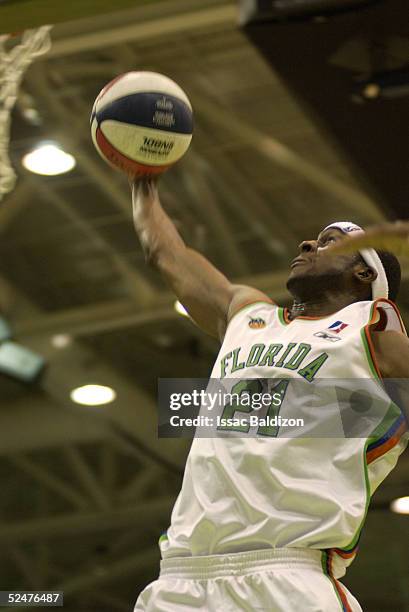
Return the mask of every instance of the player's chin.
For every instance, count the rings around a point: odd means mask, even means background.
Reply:
[[[316,276],[316,272],[313,268],[313,266],[307,265],[297,265],[292,268],[287,279],[286,286],[288,291],[293,295],[297,294],[301,291],[304,293],[307,288],[311,286],[315,286],[314,280]]]
[[[306,263],[301,263],[303,264],[298,264],[291,268],[289,274],[288,279],[295,278],[300,278],[307,277],[311,276],[312,272],[312,266],[311,266]]]
[[[291,270],[286,282],[286,288],[291,294],[295,288],[308,284],[308,275],[305,275],[305,273],[296,272]]]

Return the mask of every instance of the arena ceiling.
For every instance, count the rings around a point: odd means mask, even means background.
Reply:
[[[185,159],[161,179],[161,199],[188,243],[203,252],[233,280],[261,288],[282,304],[289,300],[284,287],[289,263],[302,239],[312,237],[329,221],[348,217],[365,226],[394,215],[376,184],[331,133],[290,90],[283,72],[272,68],[237,25],[236,3],[207,0],[197,4],[170,0],[62,23],[53,27],[51,51],[28,70],[13,117],[10,157],[18,173],[17,187],[0,204],[0,305],[19,342],[43,355],[49,365],[39,386],[28,388],[7,378],[1,378],[1,452],[2,494],[0,501],[3,588],[60,589],[66,592],[66,609],[75,612],[128,610],[140,589],[157,574],[157,539],[168,523],[172,505],[179,488],[189,441],[156,439],[156,389],[158,377],[207,377],[219,345],[174,311],[173,298],[156,273],[146,266],[132,228],[129,189],[125,178],[106,167],[94,151],[89,134],[89,115],[95,97],[106,82],[124,71],[145,69],[165,73],[178,82],[191,97],[195,113],[194,143]],[[368,612],[403,611],[409,608],[407,585],[409,520],[389,513],[388,501],[409,491],[408,455],[376,495],[359,556],[347,581]],[[78,160],[76,170],[58,177],[41,177],[27,172],[21,165],[21,157],[42,140],[56,140]],[[118,393],[116,402],[97,409],[76,406],[69,400],[70,389],[89,382],[109,383]],[[400,304],[404,316],[409,307],[407,266]],[[56,335],[68,339],[63,349],[56,346]]]

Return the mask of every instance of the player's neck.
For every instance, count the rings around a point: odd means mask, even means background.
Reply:
[[[351,296],[340,296],[339,295],[332,297],[328,297],[326,296],[324,300],[304,301],[295,300],[292,306],[289,310],[289,318],[292,320],[300,316],[317,317],[324,317],[336,312],[347,306],[351,303]]]

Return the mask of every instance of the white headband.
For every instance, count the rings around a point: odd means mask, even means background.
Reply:
[[[366,249],[358,250],[366,264],[377,272],[377,278],[372,283],[372,299],[375,300],[379,298],[388,298],[389,292],[389,287],[385,271],[382,263],[375,249],[370,248]],[[346,234],[357,231],[363,233],[365,232],[361,227],[351,222],[334,222],[324,228],[324,231],[331,228],[339,229]]]

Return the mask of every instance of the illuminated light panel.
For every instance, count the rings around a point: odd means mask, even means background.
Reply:
[[[68,172],[74,168],[76,164],[75,158],[71,155],[65,152],[55,144],[48,143],[41,145],[23,157],[22,163],[25,168],[30,171],[37,174],[49,176],[54,176]]]
[[[76,388],[70,392],[70,396],[71,400],[79,404],[91,406],[103,405],[114,401],[116,397],[116,392],[111,388],[106,386],[93,384],[89,384]]]
[[[72,338],[70,335],[66,334],[57,334],[51,337],[51,344],[56,348],[62,349],[68,347],[72,342]]]
[[[409,514],[409,496],[404,496],[406,497],[401,497],[396,499],[392,501],[390,507],[393,512],[400,514]]]

